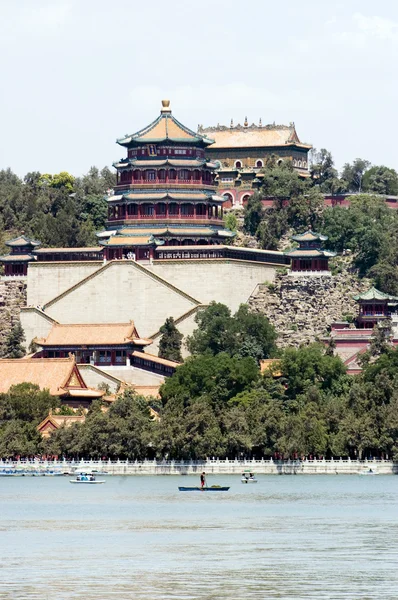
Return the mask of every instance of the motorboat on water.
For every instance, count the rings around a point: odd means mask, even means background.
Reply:
[[[359,473],[359,475],[368,475],[372,476],[373,475],[377,475],[378,473],[375,467],[364,467]]]
[[[258,480],[257,479],[254,472],[252,471],[246,470],[242,473],[241,482],[245,484],[252,483],[257,483]]]
[[[98,480],[94,474],[90,472],[80,472],[76,474],[76,478],[70,480],[70,483],[77,484],[104,484],[106,480]]]

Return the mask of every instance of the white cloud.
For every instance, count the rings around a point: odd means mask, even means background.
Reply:
[[[0,42],[19,41],[19,36],[38,36],[49,34],[57,33],[59,28],[66,22],[71,12],[72,4],[68,1],[59,1],[55,2],[33,2],[29,4],[24,3],[16,4],[11,9],[6,5],[0,5]]]
[[[398,23],[392,20],[377,16],[366,16],[356,12],[353,16],[353,20],[359,30],[368,36],[384,40],[398,40]]]
[[[362,49],[366,48],[372,41],[381,41],[398,42],[398,23],[392,19],[376,16],[367,16],[360,13],[355,13],[352,17],[353,27],[348,31],[344,31],[337,36],[338,41]]]
[[[72,6],[68,3],[58,2],[54,3],[54,2],[35,8],[31,7],[29,18],[29,22],[32,27],[40,29],[40,30],[57,27],[65,22]]]

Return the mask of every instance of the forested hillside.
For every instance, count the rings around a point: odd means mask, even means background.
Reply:
[[[4,241],[22,232],[41,241],[44,246],[76,247],[96,244],[95,232],[104,226],[108,209],[104,197],[107,190],[115,186],[115,176],[107,166],[100,171],[93,166],[84,177],[76,178],[66,172],[52,175],[35,172],[28,173],[22,180],[9,169],[0,171],[0,242],[4,247]]]
[[[318,155],[319,163],[313,164],[312,177],[303,181],[288,163],[270,162],[264,170],[263,186],[249,200],[244,210],[243,230],[256,238],[260,248],[278,250],[281,239],[285,239],[287,234],[301,232],[309,228],[321,232],[329,237],[326,247],[339,253],[350,251],[353,257],[352,265],[359,275],[373,278],[376,287],[385,292],[398,295],[398,213],[387,206],[384,200],[385,195],[398,193],[398,175],[394,170],[383,167],[369,167],[369,162],[358,160],[351,165],[346,164],[339,178],[329,154],[322,150]],[[337,193],[353,192],[349,207],[324,207],[323,194]],[[270,197],[274,199],[273,207],[265,210],[261,203],[261,197]]]

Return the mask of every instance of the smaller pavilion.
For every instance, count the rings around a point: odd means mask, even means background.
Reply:
[[[19,236],[4,243],[12,250],[9,255],[0,256],[0,261],[4,266],[6,276],[26,276],[29,262],[36,260],[36,258],[33,253],[36,247],[40,245],[40,242],[31,239],[23,235]]]
[[[381,292],[373,287],[361,294],[354,296],[354,300],[358,301],[359,307],[359,312],[356,321],[357,327],[361,329],[373,329],[375,325],[386,320],[391,318],[391,315],[396,313],[398,305],[398,297]]]
[[[331,251],[322,249],[323,242],[327,240],[327,236],[309,230],[304,233],[292,236],[291,239],[299,244],[298,248],[288,250],[285,255],[291,259],[291,273],[296,275],[299,274],[309,275],[314,274],[330,274],[328,262],[330,258],[336,256],[336,253]]]
[[[61,427],[69,427],[73,424],[77,423],[79,424],[83,424],[85,420],[85,415],[64,415],[53,413],[51,410],[49,413],[37,427],[37,429],[44,439],[48,439],[52,433]]]
[[[360,355],[367,351],[371,342],[376,326],[384,326],[389,328],[389,339],[392,346],[398,346],[398,333],[397,329],[398,321],[398,297],[384,293],[373,287],[366,291],[353,297],[358,303],[358,313],[353,323],[342,321],[332,323],[330,337],[323,340],[327,345],[333,340],[336,353],[346,365],[348,374],[356,374],[360,372],[361,368],[359,359]]]

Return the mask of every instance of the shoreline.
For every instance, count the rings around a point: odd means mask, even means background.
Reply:
[[[32,472],[44,474],[56,471],[70,474],[78,470],[96,471],[100,474],[133,476],[138,475],[180,475],[184,476],[197,475],[204,471],[209,475],[240,475],[245,470],[250,470],[259,475],[357,475],[369,471],[374,474],[393,475],[398,473],[398,462],[387,460],[345,460],[341,459],[321,460],[288,460],[284,461],[268,460],[254,460],[248,461],[215,459],[204,461],[155,461],[151,460],[139,461],[97,461],[93,460],[69,461],[25,460],[5,462],[0,460],[0,472],[9,469],[24,471],[27,476]]]

